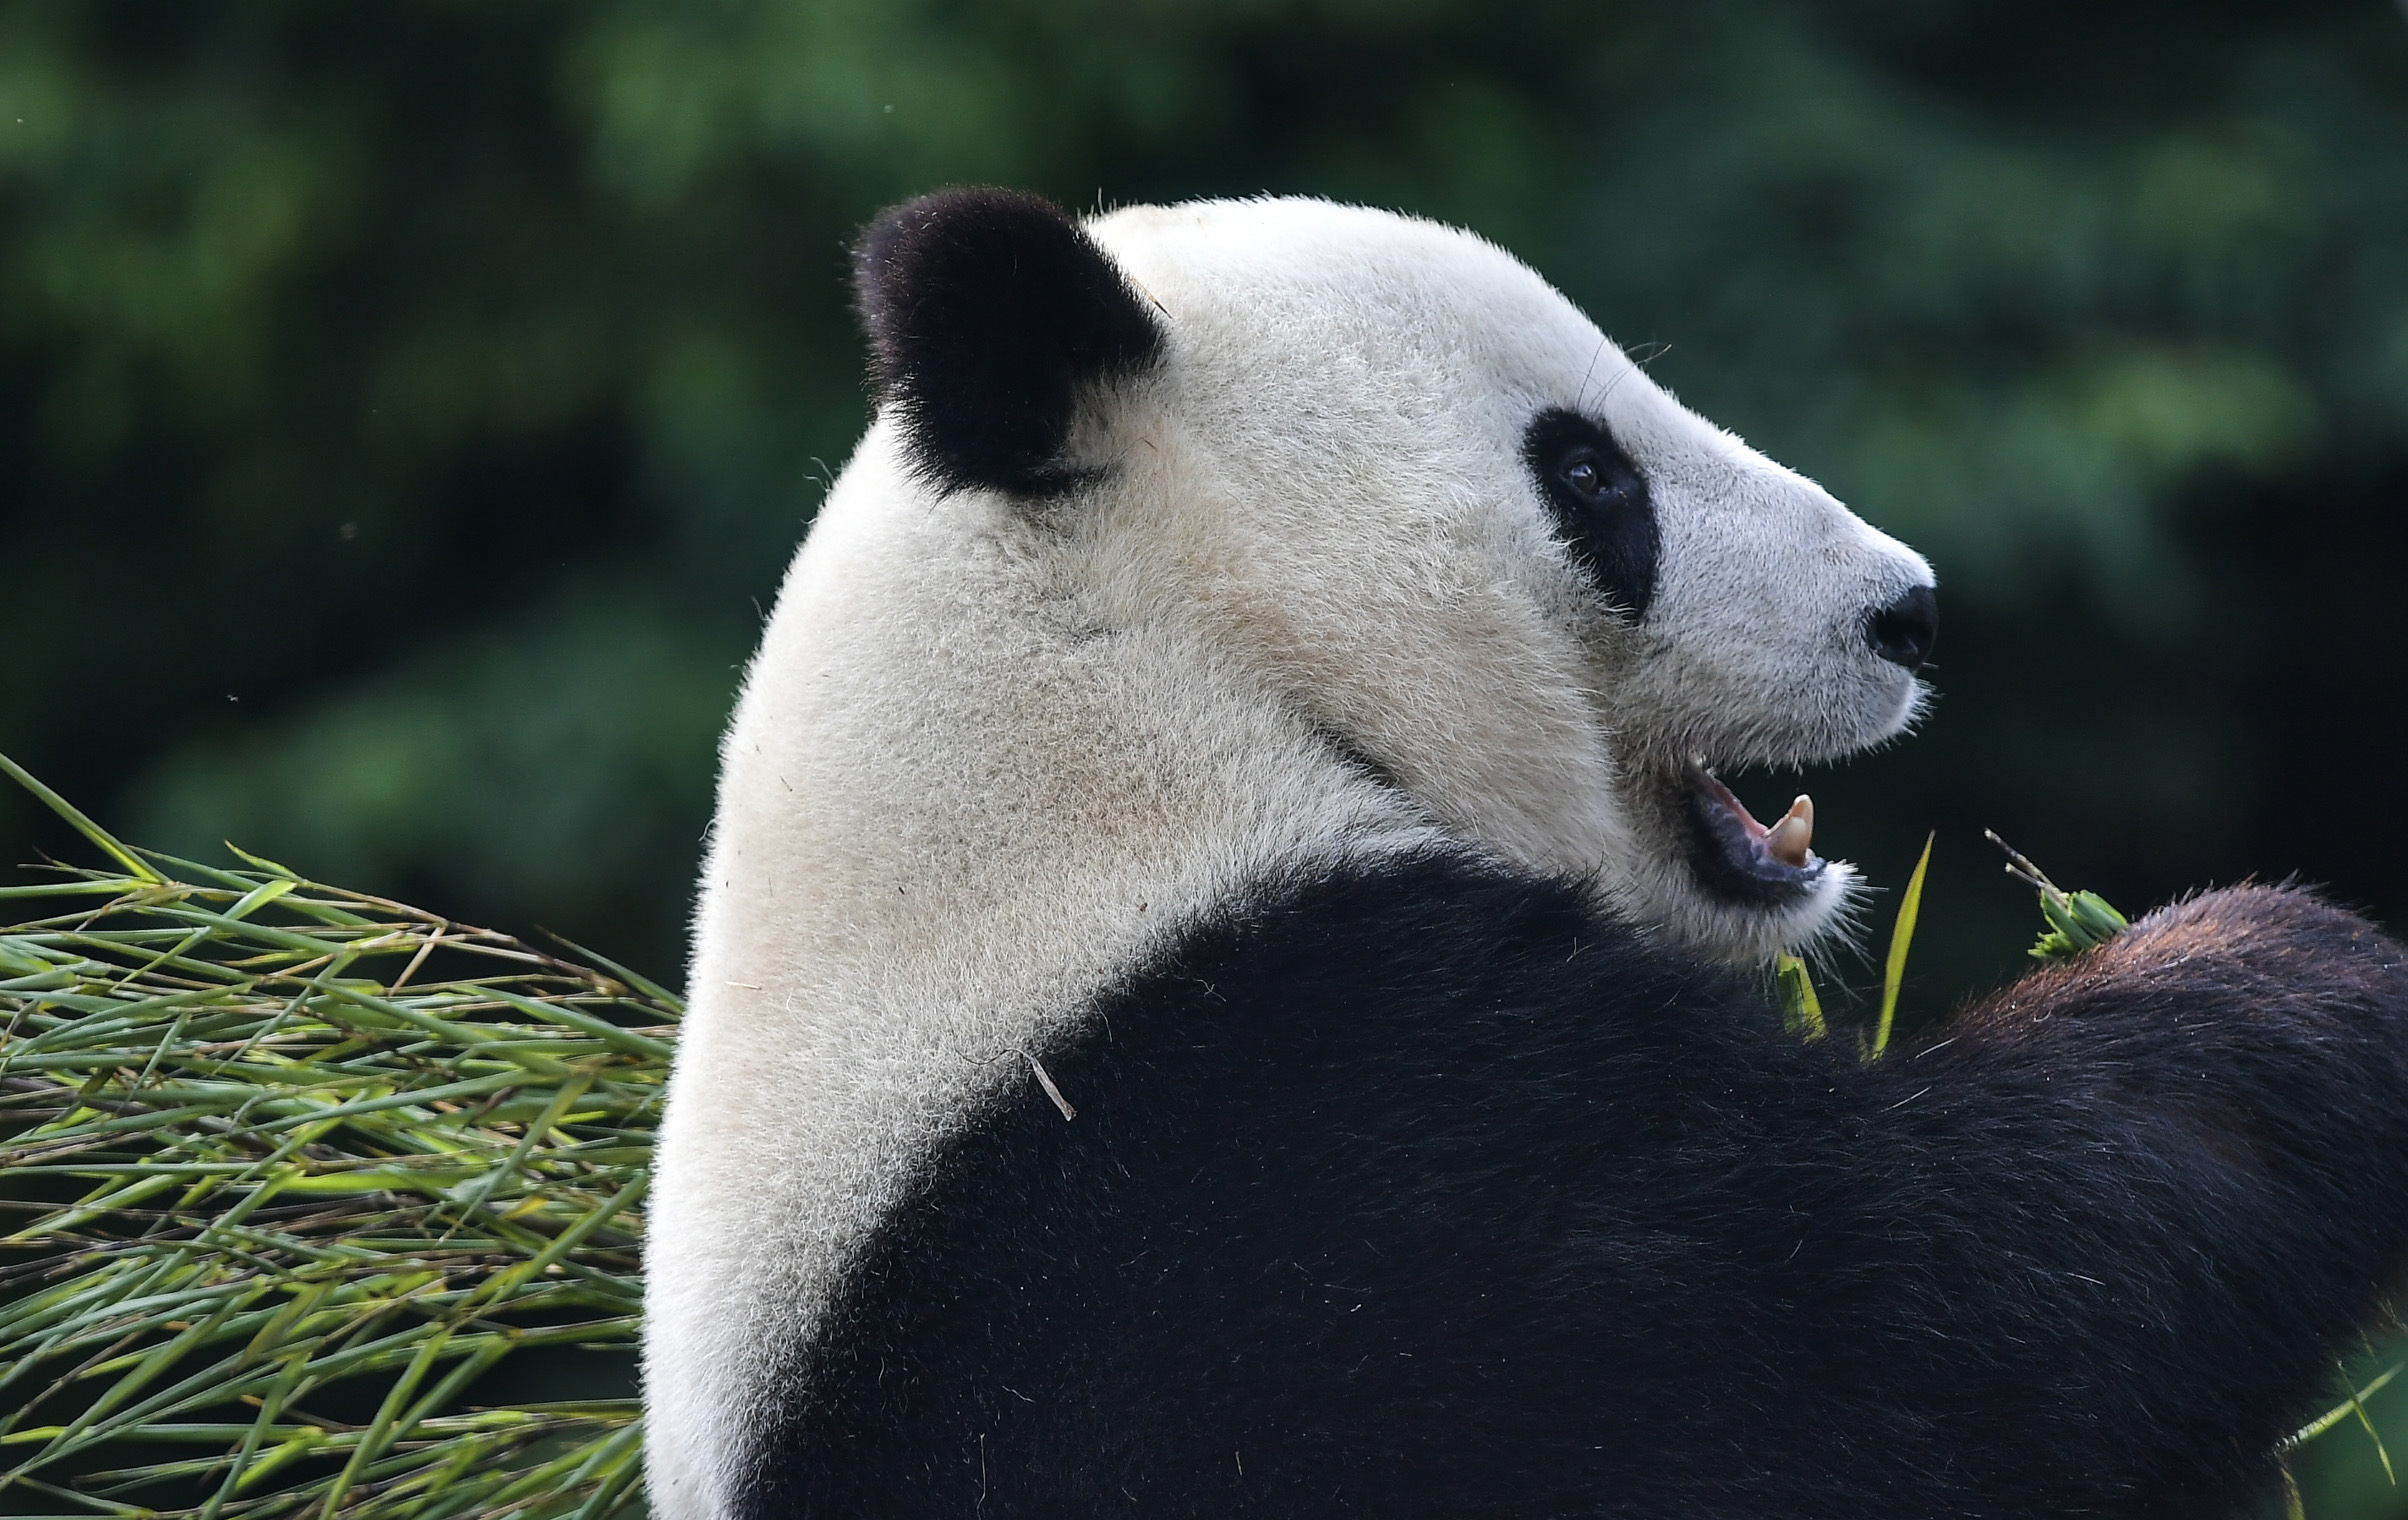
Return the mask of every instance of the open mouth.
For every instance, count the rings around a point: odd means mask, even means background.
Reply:
[[[1701,760],[1692,760],[1679,781],[1685,792],[1691,866],[1704,890],[1726,899],[1763,907],[1785,907],[1806,897],[1825,870],[1825,862],[1812,852],[1813,808],[1809,797],[1798,795],[1787,813],[1769,827],[1759,822]]]

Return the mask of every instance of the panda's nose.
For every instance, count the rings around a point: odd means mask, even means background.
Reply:
[[[1882,659],[1898,665],[1911,672],[1918,670],[1928,659],[1936,639],[1938,617],[1934,590],[1927,586],[1916,586],[1867,616],[1865,627],[1867,640],[1875,653]]]

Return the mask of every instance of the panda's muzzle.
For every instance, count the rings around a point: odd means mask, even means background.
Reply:
[[[1786,814],[1769,828],[1755,819],[1733,793],[1699,761],[1691,761],[1684,776],[1691,866],[1702,887],[1714,896],[1765,907],[1783,907],[1806,895],[1825,870],[1825,862],[1811,851],[1813,812],[1810,798],[1800,794]]]

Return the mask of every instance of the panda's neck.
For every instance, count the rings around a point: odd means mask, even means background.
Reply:
[[[1008,985],[1042,987],[1041,1002],[1056,1008],[1073,967],[1115,965],[1186,906],[1224,900],[1253,870],[1324,854],[1339,842],[1418,826],[1410,806],[1351,766],[1310,723],[1169,621],[1104,628],[1074,589],[1083,577],[1049,557],[1077,551],[1013,518],[1012,504],[973,492],[932,500],[885,467],[850,470],[793,566],[726,743],[719,816],[698,926],[695,996],[714,996],[711,973],[798,987],[836,976],[992,1007]]]

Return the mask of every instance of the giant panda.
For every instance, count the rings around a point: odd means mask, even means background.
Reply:
[[[2228,1514],[2267,1494],[2277,1451],[2408,1257],[2408,970],[2376,929],[2302,892],[2251,886],[2190,898],[2061,969],[2042,969],[1880,1061],[1785,1031],[1766,991],[1766,958],[1832,933],[1857,889],[1848,866],[1813,853],[1809,808],[1761,824],[1716,773],[1849,755],[1912,724],[1937,620],[1930,567],[1822,491],[1682,408],[1541,277],[1485,241],[1426,221],[1300,198],[1129,208],[1082,222],[1021,193],[956,189],[889,211],[855,255],[878,411],[795,558],[730,726],[649,1226],[645,1368],[651,1501],[664,1520],[879,1516],[2118,1516]]]

